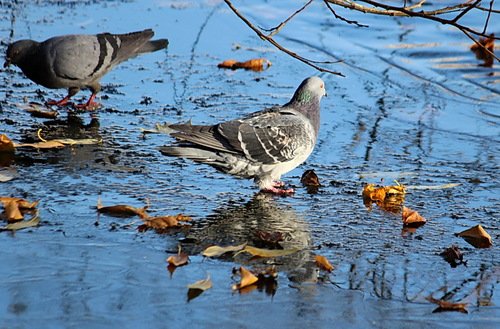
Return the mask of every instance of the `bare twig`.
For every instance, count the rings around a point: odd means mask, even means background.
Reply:
[[[277,26],[273,28],[267,30],[265,29],[261,29],[269,32],[272,32],[267,36],[272,37],[278,33],[290,20],[302,11],[308,6],[312,3],[313,0],[310,0],[299,9],[284,21],[282,22]]]
[[[225,2],[234,13],[249,27],[262,39],[270,43],[278,49],[293,57],[302,62],[312,67],[321,72],[325,72],[340,76],[345,76],[339,72],[326,69],[313,63],[331,64],[336,62],[316,62],[303,57],[297,54],[282,46],[278,43],[270,36],[264,34],[256,27],[244,16],[234,7],[230,0],[224,0]]]
[[[490,17],[493,10],[492,9],[492,5],[493,7],[494,0],[490,0],[490,10],[488,12],[487,19],[486,17],[485,23],[482,34],[486,34],[487,29]]]
[[[353,24],[359,27],[370,27],[367,25],[361,24],[358,22],[353,20],[349,20],[337,14],[331,6],[329,2],[326,0],[324,0],[324,2],[328,8],[336,18],[341,20],[349,24]]]
[[[456,23],[462,17],[468,12],[476,7],[482,0],[476,0],[475,2],[465,9],[458,14],[452,21]]]

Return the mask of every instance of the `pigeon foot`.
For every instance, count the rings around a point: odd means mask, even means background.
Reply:
[[[283,188],[285,185],[285,183],[281,181],[273,181],[273,187],[276,188]]]
[[[70,98],[71,97],[67,96],[62,99],[58,101],[54,100],[50,100],[45,103],[48,106],[54,105],[59,107],[68,105],[68,102]]]
[[[94,100],[96,96],[95,94],[92,94],[87,102],[88,103],[80,104],[75,104],[73,105],[75,109],[91,111],[98,109],[101,105],[100,103],[94,102]]]

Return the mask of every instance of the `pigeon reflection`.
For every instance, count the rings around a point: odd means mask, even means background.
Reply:
[[[187,237],[182,241],[182,249],[190,254],[199,253],[209,246],[213,245],[226,246],[246,243],[249,245],[269,249],[289,249],[296,248],[301,250],[290,255],[273,258],[257,258],[242,254],[233,257],[234,253],[228,253],[218,258],[224,260],[238,262],[245,266],[256,268],[261,268],[266,266],[275,265],[280,273],[285,272],[291,281],[296,283],[311,282],[316,282],[318,274],[311,251],[312,246],[311,235],[308,223],[290,206],[279,203],[280,199],[266,193],[257,193],[250,201],[244,204],[235,204],[216,209],[213,214],[193,227]]]

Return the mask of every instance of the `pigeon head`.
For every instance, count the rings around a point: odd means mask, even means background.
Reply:
[[[9,45],[7,49],[6,56],[6,60],[3,67],[7,67],[11,64],[17,65],[23,61],[30,53],[36,49],[36,47],[39,43],[35,41],[31,40],[19,40]]]
[[[299,103],[306,104],[310,103],[319,102],[323,96],[326,96],[325,84],[324,84],[323,80],[318,77],[314,76],[305,79],[297,89],[290,103]]]

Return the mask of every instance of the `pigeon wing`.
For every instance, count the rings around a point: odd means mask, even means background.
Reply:
[[[234,120],[218,125],[218,131],[234,149],[244,154],[248,159],[265,164],[274,164],[291,160],[296,157],[301,150],[306,146],[314,143],[313,139],[314,131],[311,125],[306,117],[300,113],[292,109],[276,109],[266,110],[241,120]]]

